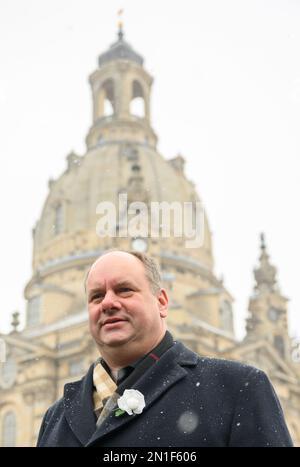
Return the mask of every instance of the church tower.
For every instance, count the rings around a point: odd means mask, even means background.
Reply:
[[[257,340],[262,338],[267,340],[276,350],[282,359],[290,361],[291,349],[290,340],[288,332],[287,305],[288,299],[281,294],[276,277],[277,272],[275,267],[270,262],[266,247],[264,234],[261,234],[261,254],[259,260],[260,262],[259,267],[254,270],[254,274],[256,283],[253,294],[249,303],[249,314],[246,327],[247,333],[247,340]]]

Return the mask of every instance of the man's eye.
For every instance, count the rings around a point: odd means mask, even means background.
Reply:
[[[91,301],[98,301],[103,299],[103,295],[101,294],[96,294],[91,297]]]
[[[132,289],[130,288],[121,288],[120,290],[119,288],[119,293],[128,293],[132,292]]]

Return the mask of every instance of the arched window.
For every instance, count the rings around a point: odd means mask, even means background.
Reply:
[[[1,442],[2,447],[15,447],[16,445],[16,417],[14,413],[15,412],[9,412],[4,415],[4,416],[2,424],[2,444]]]
[[[102,87],[103,93],[104,93],[102,97],[103,99],[103,116],[110,116],[114,114],[115,112],[115,103],[114,88],[114,84],[112,79],[109,79],[104,82]]]
[[[220,312],[221,328],[229,332],[233,332],[233,319],[231,305],[226,299],[225,301],[223,301],[220,308]]]
[[[143,118],[145,117],[145,106],[144,95],[143,90],[141,85],[138,81],[134,80],[132,84],[132,99],[130,103],[130,114],[138,117]]]

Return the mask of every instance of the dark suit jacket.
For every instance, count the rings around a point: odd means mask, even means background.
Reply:
[[[50,407],[43,419],[38,441],[39,447],[56,446],[150,447],[259,446],[292,446],[292,441],[285,423],[280,403],[265,373],[255,368],[235,362],[210,358],[202,358],[186,348],[181,342],[176,343],[161,356],[160,360],[148,369],[133,387],[144,394],[146,406],[141,414],[129,416],[127,413],[117,418],[113,411],[98,429],[96,426],[96,420],[93,410],[92,392],[93,388],[92,374],[93,365],[82,380],[66,385],[63,398]]]

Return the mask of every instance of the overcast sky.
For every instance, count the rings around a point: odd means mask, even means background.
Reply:
[[[296,0],[239,0],[235,1],[215,0],[109,0],[0,0],[0,153],[1,161],[0,184],[1,233],[0,250],[2,276],[0,330],[7,331],[10,313],[16,309],[24,313],[23,289],[31,274],[32,239],[31,230],[39,216],[48,191],[47,179],[58,177],[66,167],[65,157],[72,149],[82,155],[86,150],[84,140],[92,120],[91,93],[87,78],[97,68],[97,58],[116,38],[118,9],[124,8],[125,39],[145,58],[145,67],[154,77],[152,96],[152,124],[159,137],[158,151],[166,158],[174,157],[179,151],[186,159],[186,175],[194,181],[206,208],[213,236],[213,244],[217,275],[223,274],[226,286],[235,299],[234,307],[238,337],[242,337],[248,301],[254,285],[253,270],[259,257],[259,233],[264,231],[272,263],[278,268],[278,279],[283,294],[289,297],[290,334],[300,336],[299,240],[300,236],[299,205],[300,198],[299,175],[300,141],[300,2]]]

